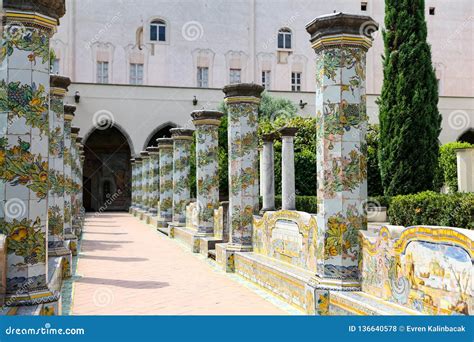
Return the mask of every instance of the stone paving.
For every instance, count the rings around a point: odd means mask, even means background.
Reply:
[[[294,312],[275,301],[271,302],[250,287],[219,270],[198,256],[186,250],[174,240],[170,239],[127,213],[105,213],[97,215],[87,215],[81,253],[79,257],[75,279],[73,286],[71,314],[76,315],[258,315],[280,315]]]

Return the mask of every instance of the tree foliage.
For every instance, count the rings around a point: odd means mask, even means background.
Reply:
[[[434,69],[432,65],[430,47],[427,41],[427,29],[424,16],[425,6],[424,0],[385,0],[385,28],[383,32],[385,51],[383,60],[384,76],[382,91],[378,102],[380,110],[380,132],[379,155],[382,183],[386,195],[409,194],[432,189],[438,161],[439,144],[438,139],[441,128],[441,116],[437,108],[438,98],[437,82]]]

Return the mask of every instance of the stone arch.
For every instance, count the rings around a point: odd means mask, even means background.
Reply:
[[[464,142],[466,142],[474,145],[474,128],[469,128],[458,137],[457,141]]]
[[[168,121],[162,124],[157,127],[150,133],[146,139],[142,150],[144,150],[148,147],[152,146],[156,146],[156,139],[162,137],[170,137],[169,130],[169,129],[174,128],[179,126],[173,122]]]
[[[114,122],[112,126],[113,127],[120,131],[121,134],[126,138],[128,145],[130,148],[132,155],[135,153],[135,148],[133,142],[133,141],[130,136],[124,128],[119,124],[115,122]],[[96,126],[92,126],[83,137],[83,142],[84,146],[87,142],[87,141],[93,132],[98,129]]]

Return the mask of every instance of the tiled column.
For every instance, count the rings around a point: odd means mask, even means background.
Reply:
[[[65,239],[70,240],[70,248],[74,256],[77,254],[77,243],[75,235],[73,233],[71,209],[71,194],[68,188],[71,181],[71,138],[72,122],[76,108],[74,105],[64,105],[64,110],[65,114],[64,121],[64,186],[65,184],[64,193],[64,223]]]
[[[213,220],[214,210],[219,208],[219,186],[218,163],[218,130],[223,112],[215,111],[198,110],[192,112],[193,123],[196,128],[196,171],[197,193],[198,225],[198,234],[204,236],[212,236],[214,232],[214,224]]]
[[[316,54],[316,90],[318,209],[317,221],[318,231],[316,250],[317,262],[317,276],[314,281],[316,288],[349,290],[359,289],[358,274],[359,247],[358,231],[367,227],[367,219],[363,206],[367,199],[367,147],[365,139],[367,124],[365,81],[366,53],[372,44],[369,30],[364,29],[370,25],[375,30],[377,26],[370,17],[337,13],[316,18],[306,28],[311,35],[311,42]],[[325,314],[319,309],[316,303],[316,313]]]
[[[149,154],[145,151],[141,151],[140,155],[142,159],[141,173],[142,175],[141,179],[142,199],[142,205],[141,209],[144,211],[147,211],[149,207],[148,198],[148,177],[149,163],[148,158],[149,160]]]
[[[150,174],[149,179],[149,194],[150,196],[149,201],[150,205],[149,212],[154,216],[156,216],[158,211],[159,193],[159,151],[158,147],[148,147],[147,150],[150,156],[149,161],[149,170]]]
[[[69,205],[64,209],[69,211],[69,217],[71,224],[72,228],[72,232],[76,237],[77,224],[75,220],[75,210],[76,188],[76,179],[75,177],[77,165],[76,166],[77,152],[77,147],[76,142],[80,129],[81,128],[72,126],[71,129],[71,133],[70,158],[70,172],[68,175],[68,179],[67,183],[66,190],[69,196]]]
[[[50,75],[50,92],[51,96],[50,101],[49,124],[49,166],[50,172],[49,176],[50,186],[48,197],[48,255],[53,256],[67,256],[67,260],[69,264],[67,275],[71,275],[72,259],[71,251],[65,246],[64,233],[64,155],[63,151],[64,141],[64,97],[71,82],[69,78],[57,75]]]
[[[189,204],[190,198],[190,186],[189,182],[190,172],[190,160],[191,148],[193,140],[193,135],[194,129],[174,128],[170,130],[173,141],[173,193],[172,226],[184,226],[186,221],[185,219],[186,205]]]
[[[85,145],[81,144],[79,154],[80,154],[79,159],[79,171],[78,175],[79,183],[79,190],[78,194],[79,204],[79,213],[81,228],[81,232],[84,225],[85,215],[85,210],[83,202],[83,173],[85,157],[84,146]]]
[[[15,305],[52,302],[59,298],[60,293],[48,284],[47,234],[49,175],[48,155],[49,125],[48,119],[50,84],[49,40],[64,12],[64,2],[56,1],[44,2],[40,7],[35,0],[19,1],[3,1],[2,16],[2,49],[0,49],[0,86],[2,90],[0,106],[0,233],[6,235],[8,244],[7,259],[6,302]]]
[[[82,190],[80,175],[80,171],[81,167],[80,164],[80,160],[82,144],[82,137],[77,136],[74,153],[73,183],[73,198],[72,202],[73,212],[73,224],[75,233],[78,238],[82,235],[82,231],[80,215],[81,206],[80,203],[80,193]]]
[[[219,264],[223,265],[227,271],[234,271],[233,255],[234,251],[252,251],[253,219],[253,214],[257,214],[259,209],[258,198],[258,168],[259,164],[258,147],[258,108],[263,87],[255,84],[235,84],[224,86],[225,100],[228,110],[228,135],[229,157],[229,207],[230,231],[229,242],[225,248],[225,252],[220,251],[217,256]]]
[[[159,152],[159,175],[160,179],[159,188],[160,193],[159,200],[158,225],[161,227],[167,227],[169,222],[172,220],[173,187],[173,140],[169,138],[159,138],[157,141]]]
[[[295,177],[294,154],[294,137],[297,131],[297,128],[289,127],[285,127],[280,130],[282,141],[282,203],[282,210],[295,210],[296,208],[295,204],[296,200],[295,185]]]
[[[142,180],[142,159],[140,156],[136,156],[135,159],[136,168],[135,172],[135,176],[136,178],[135,182],[136,192],[135,190],[136,196],[136,204],[135,209],[139,211],[142,207],[142,184],[141,186]],[[135,215],[136,217],[136,212]]]
[[[131,202],[131,206],[129,210],[130,213],[136,206],[136,166],[135,159],[133,158],[131,159],[130,159],[132,171],[132,175]]]
[[[273,134],[266,134],[262,136],[263,143],[262,158],[261,168],[260,170],[263,193],[263,200],[262,211],[271,211],[275,210],[275,181],[274,177],[275,173],[274,168],[274,141],[277,135]]]

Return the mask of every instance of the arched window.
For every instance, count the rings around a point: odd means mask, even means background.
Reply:
[[[161,42],[165,42],[166,40],[166,25],[165,21],[158,19],[154,20],[150,23],[150,41]]]
[[[292,33],[290,29],[288,28],[281,28],[278,32],[278,48],[281,49],[291,49],[292,47]]]

